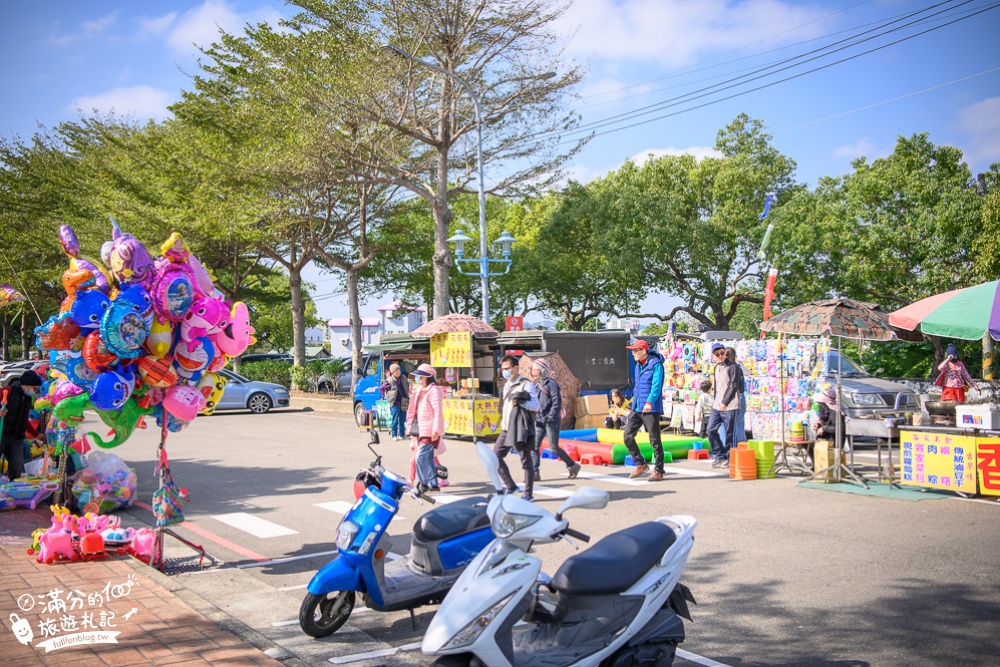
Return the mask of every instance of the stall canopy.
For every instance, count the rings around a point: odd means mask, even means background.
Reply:
[[[1000,341],[1000,281],[992,281],[971,287],[947,292],[917,301],[890,314],[889,321],[893,326],[910,330],[920,329],[925,334],[968,340],[982,339],[987,333],[994,339]]]
[[[426,338],[415,338],[409,334],[388,334],[382,336],[379,343],[364,346],[363,350],[367,352],[375,352],[402,351],[411,350],[415,343],[426,347],[427,343]]]
[[[437,334],[457,332],[470,332],[476,338],[496,338],[500,333],[482,320],[468,315],[457,313],[452,313],[427,322],[411,332],[410,336],[427,338]]]

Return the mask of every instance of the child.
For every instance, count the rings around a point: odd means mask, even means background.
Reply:
[[[708,418],[711,412],[714,399],[712,392],[712,383],[708,380],[703,380],[700,386],[701,394],[695,407],[695,424],[697,425],[699,436],[703,438],[707,438],[707,430]]]
[[[610,402],[609,415],[605,420],[605,428],[623,429],[625,420],[631,411],[630,406],[631,401],[625,398],[623,393],[619,388],[613,388],[610,393]]]

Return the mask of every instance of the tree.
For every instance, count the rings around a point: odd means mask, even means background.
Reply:
[[[548,73],[559,68],[558,39],[551,26],[563,13],[567,5],[551,0],[372,0],[368,25],[375,42],[397,46],[415,57],[431,62],[445,74],[385,50],[371,56],[372,69],[347,92],[347,100],[357,100],[358,115],[389,128],[408,140],[405,151],[373,152],[355,162],[358,167],[378,171],[384,180],[410,190],[430,205],[434,219],[433,236],[434,317],[449,313],[451,256],[447,244],[452,216],[450,201],[456,193],[468,191],[476,175],[476,115],[474,103],[453,77],[458,77],[475,91],[482,109],[483,160],[489,167],[490,193],[508,195],[545,187],[559,177],[558,169],[583,143],[574,141],[568,149],[560,146],[562,133],[576,125],[577,115],[564,112],[570,89],[581,79],[581,72],[575,65],[553,78]],[[325,4],[317,0],[298,3],[319,19],[318,28],[333,28],[321,13]]]
[[[684,303],[665,313],[629,314],[629,308],[618,308],[616,314],[627,317],[653,317],[667,321],[682,313],[711,328],[725,331],[743,303],[762,303],[763,284],[767,268],[756,255],[768,224],[757,219],[768,192],[777,192],[780,201],[796,188],[792,179],[796,164],[773,147],[761,121],[741,115],[718,133],[715,147],[723,157],[705,157],[700,162],[690,155],[664,156],[639,166],[630,162],[590,186],[607,192],[601,211],[604,228],[602,243],[604,255],[616,258],[622,272],[634,277],[634,290],[663,292],[684,299]]]

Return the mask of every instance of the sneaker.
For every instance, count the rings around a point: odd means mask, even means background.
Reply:
[[[719,459],[713,459],[711,463],[711,467],[713,468],[717,468],[721,466],[723,460]]]
[[[629,475],[629,479],[634,479],[639,477],[647,471],[648,471],[649,467],[646,463],[642,463],[637,465],[634,471]]]
[[[428,492],[433,493],[440,493],[440,488],[437,484],[432,486],[428,487]]]
[[[582,467],[580,463],[575,463],[568,468],[568,479],[576,479]]]
[[[506,494],[509,495],[513,495],[517,493],[521,490],[519,486],[515,486],[512,488],[507,488],[506,490]]]
[[[522,499],[527,501],[530,502],[534,502],[534,498],[533,496],[526,493],[525,493],[521,495]]]
[[[720,462],[720,466],[725,468],[729,468],[730,466],[730,461],[727,457],[726,459],[722,459]]]
[[[654,472],[648,477],[647,481],[651,482],[662,481],[664,477],[664,473],[658,470],[654,470]]]

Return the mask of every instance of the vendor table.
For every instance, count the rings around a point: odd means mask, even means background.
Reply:
[[[816,439],[800,441],[775,441],[776,449],[775,458],[769,470],[768,475],[779,472],[783,469],[794,475],[813,475],[813,471],[807,462],[812,458],[812,447],[816,444]]]

